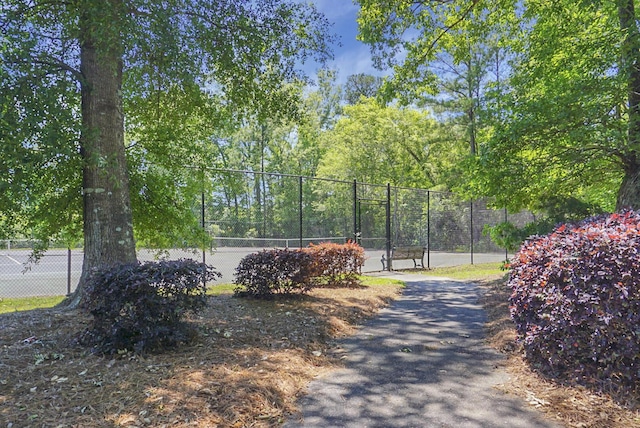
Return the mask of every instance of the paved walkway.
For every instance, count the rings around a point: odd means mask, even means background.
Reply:
[[[347,366],[311,383],[307,394],[300,402],[302,413],[286,423],[284,427],[456,427],[554,428],[560,426],[545,419],[519,399],[500,392],[493,386],[506,382],[507,376],[498,366],[503,357],[483,344],[484,313],[478,302],[479,290],[472,284],[411,274],[394,274],[389,276],[406,281],[407,285],[403,296],[369,322],[354,336],[339,342]]]

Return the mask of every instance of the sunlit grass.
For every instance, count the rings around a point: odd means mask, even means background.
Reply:
[[[23,311],[41,308],[50,308],[61,302],[64,298],[64,296],[40,296],[38,297],[12,298],[0,298],[0,314],[5,313],[9,313],[19,311]]]
[[[444,277],[455,279],[476,280],[492,277],[497,277],[505,275],[507,272],[501,269],[503,264],[499,262],[494,263],[471,264],[449,267],[439,267],[423,272],[424,275]]]
[[[382,286],[395,285],[399,285],[404,287],[405,283],[402,281],[388,278],[374,277],[363,275],[360,278],[362,282],[362,285],[369,286]]]
[[[231,283],[224,283],[220,284],[214,284],[209,286],[207,290],[207,295],[212,295],[212,296],[228,294],[233,294],[233,290],[238,285]]]
[[[65,296],[41,296],[37,297],[13,298],[0,298],[0,314],[43,308],[52,308],[63,300]],[[216,284],[208,288],[207,293],[209,295],[213,295],[232,294],[235,284]]]
[[[42,308],[52,308],[63,300],[65,296],[46,296],[44,297],[8,298],[0,298],[0,314]],[[377,286],[404,285],[402,281],[391,279],[365,276],[361,276],[362,284],[366,286]],[[208,287],[207,294],[212,296],[232,294],[236,284],[230,283],[224,283],[220,284],[214,284]]]

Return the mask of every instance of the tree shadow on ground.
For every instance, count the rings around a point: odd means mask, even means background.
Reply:
[[[401,299],[393,303],[365,325],[356,335],[341,341],[340,352],[347,367],[312,383],[308,395],[301,400],[302,414],[287,423],[287,427],[304,426],[313,427],[336,426],[401,427],[408,426],[503,427],[551,427],[556,426],[529,410],[517,399],[506,397],[493,387],[506,380],[499,367],[504,357],[484,345],[483,334],[486,317],[478,301],[478,288],[468,283],[427,279],[408,283]]]

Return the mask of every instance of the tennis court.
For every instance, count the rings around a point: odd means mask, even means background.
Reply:
[[[69,254],[68,250],[54,249],[47,252],[37,264],[29,263],[30,250],[24,249],[0,250],[0,298],[61,295],[74,291],[81,273],[83,255],[82,250],[72,250]],[[254,247],[219,247],[214,251],[204,253],[205,262],[216,268],[223,276],[217,283],[229,283],[233,281],[235,268],[243,257],[262,249]],[[432,252],[429,257],[431,267],[462,265],[470,263],[472,256],[468,253],[454,253]],[[144,261],[157,259],[160,255],[170,259],[187,258],[203,260],[203,251],[172,250],[161,254],[148,250],[138,250],[138,259]],[[382,271],[381,258],[384,250],[365,250],[366,258],[363,273]],[[504,260],[505,254],[491,253],[493,254],[473,254],[474,263],[497,262]],[[412,260],[400,260],[393,263],[394,269],[413,268]]]

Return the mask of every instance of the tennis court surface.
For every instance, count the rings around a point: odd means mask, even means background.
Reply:
[[[29,263],[30,249],[12,249],[10,250],[0,250],[0,298],[64,295],[74,291],[81,273],[83,256],[82,250],[51,249],[36,263]],[[217,283],[228,283],[233,282],[235,269],[242,258],[248,254],[262,250],[255,247],[219,247],[214,251],[204,252],[204,261],[214,267],[223,275]],[[471,260],[471,253],[456,253],[432,252],[429,256],[429,266],[436,267],[469,264]],[[143,249],[138,251],[138,258],[142,261],[154,260],[161,256],[171,259],[188,258],[203,260],[202,250],[173,250],[161,253]],[[363,273],[377,272],[383,270],[381,260],[384,250],[365,250],[366,258]],[[478,254],[473,256],[473,263],[499,262],[505,259],[504,253]],[[393,261],[394,270],[413,268],[413,261],[409,260]]]

